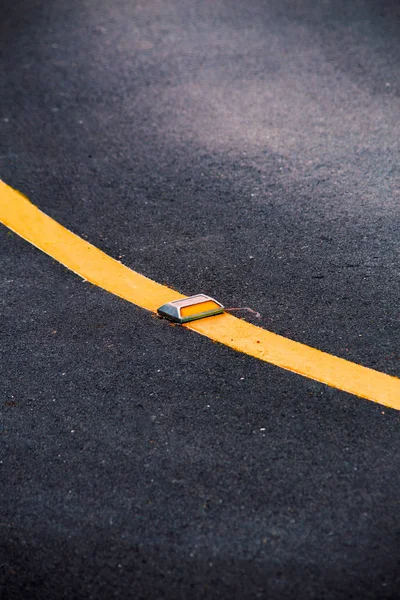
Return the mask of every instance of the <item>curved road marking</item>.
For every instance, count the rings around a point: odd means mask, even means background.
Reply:
[[[151,280],[128,268],[67,229],[42,212],[26,198],[0,180],[0,222],[86,280],[136,305],[153,312],[164,303],[186,297],[178,292]],[[273,333],[225,313],[199,321],[188,323],[184,327],[251,356],[366,399],[400,410],[400,379],[339,358]]]

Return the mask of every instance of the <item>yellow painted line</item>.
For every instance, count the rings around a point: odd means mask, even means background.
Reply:
[[[9,228],[26,240],[58,261],[86,280],[145,309],[155,312],[160,305],[169,301],[185,298],[185,296],[163,285],[157,283],[131,270],[78,236],[69,231],[50,217],[42,212],[21,194],[8,186],[0,180],[0,221]]]
[[[241,352],[363,398],[400,410],[400,379],[339,358],[273,333],[225,313],[220,315],[189,323],[183,326]],[[38,209],[26,198],[0,180],[0,222],[86,280],[141,307],[154,312],[164,303],[187,297],[145,277],[123,265],[78,236],[69,231]]]

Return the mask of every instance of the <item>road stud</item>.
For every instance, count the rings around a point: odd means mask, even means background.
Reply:
[[[184,299],[170,302],[163,305],[157,311],[159,315],[166,318],[171,321],[182,324],[188,322],[223,313],[224,311],[224,306],[213,298],[203,294],[199,294]]]

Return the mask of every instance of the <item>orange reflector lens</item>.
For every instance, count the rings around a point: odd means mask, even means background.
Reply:
[[[211,301],[201,302],[202,303],[187,306],[183,306],[180,310],[180,314],[182,318],[188,317],[193,315],[215,310],[220,308],[220,306],[216,301],[210,300]]]

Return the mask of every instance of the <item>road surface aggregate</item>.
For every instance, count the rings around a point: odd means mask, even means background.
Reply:
[[[399,241],[400,219],[400,7],[394,0],[243,0],[71,0],[67,2],[3,0],[0,10],[0,177],[57,221],[134,270],[186,294],[206,293],[233,307],[248,306],[262,314],[259,323],[250,312],[242,317],[281,335],[394,376],[400,377]],[[399,455],[399,413],[236,352],[162,319],[91,285],[2,226],[0,230],[0,474],[0,599],[142,599],[395,600],[400,598]]]

